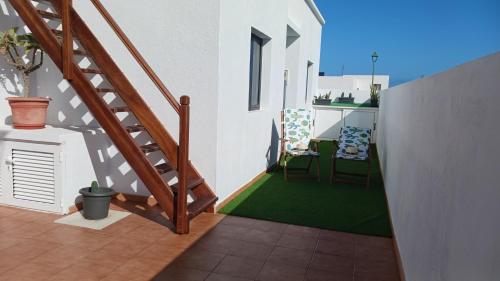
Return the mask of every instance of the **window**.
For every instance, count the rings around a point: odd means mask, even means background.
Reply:
[[[249,98],[249,110],[260,110],[261,82],[262,60],[262,53],[263,39],[252,33],[251,40],[250,65],[250,79]]]

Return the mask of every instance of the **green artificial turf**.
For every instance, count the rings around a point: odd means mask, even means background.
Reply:
[[[330,160],[332,154],[333,146],[331,142],[321,142],[320,151],[321,181],[311,178],[289,178],[288,183],[284,179],[282,169],[276,170],[267,174],[221,209],[220,213],[286,223],[361,234],[392,237],[383,183],[380,173],[378,159],[372,160],[372,178],[370,188],[366,189],[363,185],[338,184],[333,185],[329,183],[331,164]],[[338,170],[352,172],[364,172],[368,168],[364,162],[338,160]],[[289,162],[289,167],[305,166],[307,158],[297,157]],[[315,165],[313,161],[311,174],[315,175]]]

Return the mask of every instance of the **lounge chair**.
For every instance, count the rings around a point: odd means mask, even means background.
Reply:
[[[320,170],[318,146],[318,141],[311,139],[312,135],[313,120],[312,119],[312,111],[307,109],[286,109],[281,112],[281,153],[278,164],[280,165],[282,160],[284,161],[283,167],[285,180],[288,180],[289,171],[293,170],[304,171],[306,175],[309,175],[310,170],[313,159],[316,159],[317,171],[317,180],[320,181]],[[288,160],[294,157],[300,157],[298,156],[310,158],[306,168],[288,168]]]
[[[336,151],[332,154],[332,169],[330,179],[331,183],[339,182],[359,184],[361,182],[357,180],[342,179],[338,179],[336,175],[343,175],[348,176],[361,177],[365,179],[364,183],[368,189],[370,183],[371,161],[370,143],[371,135],[371,129],[359,128],[350,126],[342,127]],[[366,162],[368,167],[366,174],[357,173],[341,172],[337,171],[337,159],[351,160],[354,161]],[[356,149],[352,149],[353,146]]]

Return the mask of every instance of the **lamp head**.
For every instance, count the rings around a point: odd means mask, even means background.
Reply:
[[[372,62],[376,62],[379,56],[378,56],[377,52],[373,52],[372,57]]]

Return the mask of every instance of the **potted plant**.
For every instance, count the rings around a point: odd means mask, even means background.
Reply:
[[[37,97],[30,97],[30,75],[35,71],[40,68],[43,63],[44,53],[38,41],[34,38],[32,34],[17,34],[18,27],[14,27],[0,33],[0,55],[4,56],[7,63],[15,68],[19,71],[23,85],[23,97],[12,97],[6,98],[12,110],[12,119],[14,128],[27,129],[34,129],[45,128],[47,109],[51,98]]]
[[[370,85],[370,96],[371,106],[373,107],[377,107],[379,106],[379,102],[380,94],[379,90],[374,84]]]
[[[93,220],[103,219],[107,217],[109,212],[109,208],[111,199],[116,193],[113,189],[105,187],[99,187],[97,182],[93,181],[90,187],[86,187],[79,190],[83,197],[83,215],[86,219]]]
[[[331,99],[331,91],[324,95],[314,96],[314,104],[317,105],[331,105],[332,100]]]

